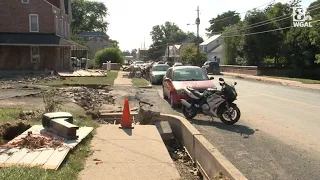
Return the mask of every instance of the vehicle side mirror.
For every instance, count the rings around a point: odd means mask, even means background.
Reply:
[[[237,82],[234,82],[234,85],[237,85]]]
[[[210,77],[210,80],[214,80],[214,77]]]

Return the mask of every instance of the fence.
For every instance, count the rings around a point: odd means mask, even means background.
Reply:
[[[103,63],[102,69],[104,69],[108,71],[112,70],[111,69],[111,61],[107,61],[106,63]]]
[[[222,72],[237,73],[242,74],[255,75],[259,75],[258,69],[257,66],[245,66],[229,65],[220,65],[220,71]]]

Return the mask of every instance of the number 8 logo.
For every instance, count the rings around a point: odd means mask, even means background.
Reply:
[[[302,8],[299,8],[295,9],[295,17],[294,15],[295,20],[302,21],[300,20],[304,20],[304,10]]]

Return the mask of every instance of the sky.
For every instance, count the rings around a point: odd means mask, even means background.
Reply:
[[[224,0],[220,1],[208,0],[163,0],[159,1],[151,0],[96,0],[104,3],[108,9],[109,14],[106,18],[109,23],[107,34],[109,35],[111,39],[118,40],[121,51],[136,49],[145,47],[147,48],[152,44],[152,40],[150,36],[150,32],[153,26],[163,24],[167,21],[174,22],[184,31],[196,32],[196,25],[186,25],[189,24],[194,24],[197,14],[196,10],[198,5],[200,10],[200,18],[201,22],[199,28],[200,36],[207,40],[205,28],[210,27],[209,20],[218,15],[229,10],[237,11],[243,17],[246,11],[251,10],[258,7],[262,8],[266,7],[266,4],[271,2],[271,0]],[[315,0],[302,0],[301,6],[306,7]],[[276,0],[276,2],[290,2],[287,0]]]

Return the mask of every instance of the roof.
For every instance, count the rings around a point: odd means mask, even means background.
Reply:
[[[47,2],[48,2],[60,9],[60,0],[47,0]]]
[[[176,49],[180,49],[181,45],[174,45]]]
[[[35,33],[1,33],[0,31],[0,45],[11,45],[28,46],[32,45],[43,46],[68,46],[73,47],[77,46],[78,48],[87,49],[86,47],[79,44],[73,41],[62,38],[57,36],[53,34]]]
[[[201,67],[195,66],[176,66],[172,68],[176,69],[198,69]]]
[[[216,48],[210,51],[211,52],[213,52],[218,53],[223,51],[223,45],[221,45]]]
[[[221,36],[221,34],[217,35],[215,35],[211,36],[211,37],[200,44],[201,45],[206,45],[210,43],[215,40]]]
[[[103,32],[99,31],[95,32],[82,32],[77,35],[79,36],[103,36],[107,35]]]
[[[158,63],[153,65],[156,66],[168,66],[170,65],[159,63],[161,64]]]

